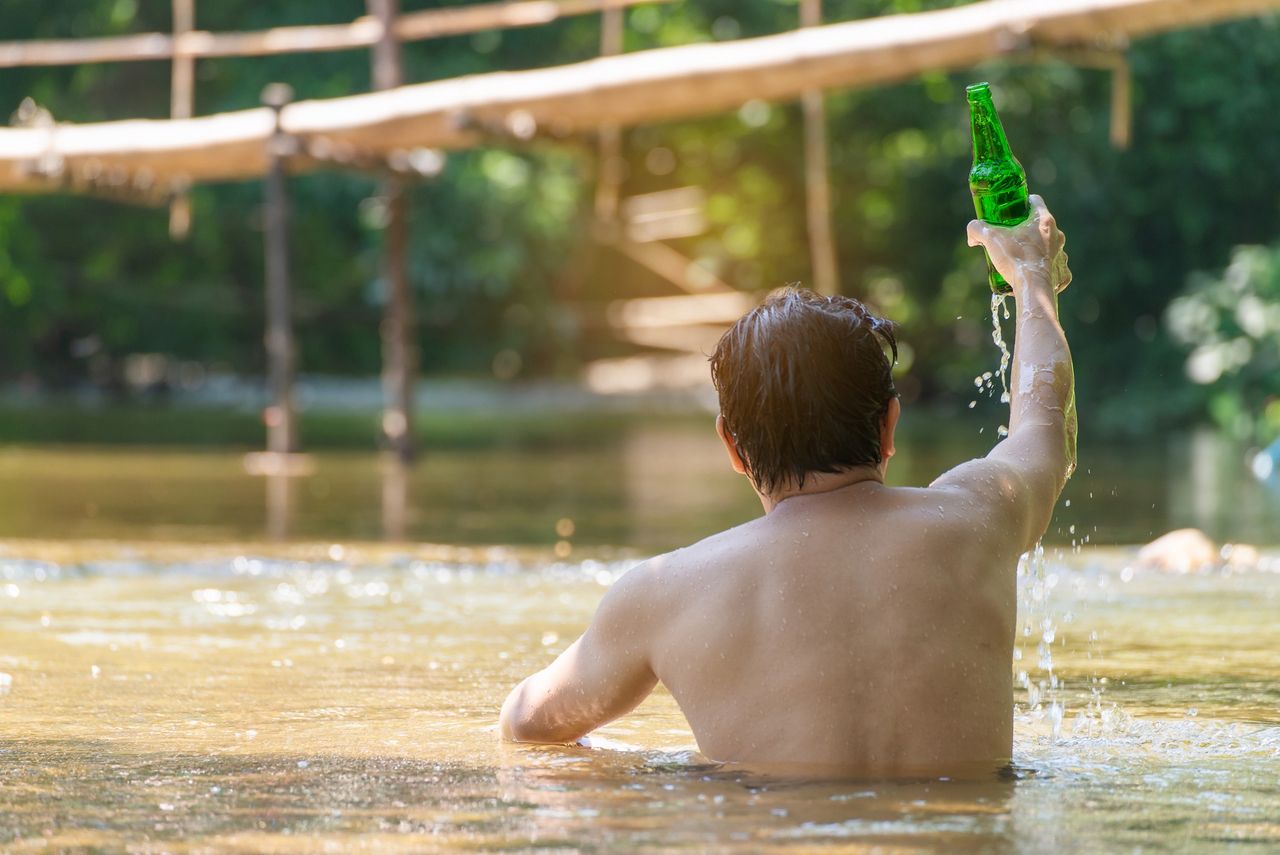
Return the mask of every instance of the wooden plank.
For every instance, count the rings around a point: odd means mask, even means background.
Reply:
[[[630,196],[620,203],[622,232],[629,241],[637,244],[691,237],[703,234],[707,228],[705,212],[706,192],[701,186],[688,186]]]
[[[727,328],[758,304],[758,296],[737,291],[662,297],[637,298],[615,301],[609,304],[605,316],[614,329],[648,329],[695,325],[719,325]]]
[[[736,292],[712,272],[702,267],[675,249],[661,242],[637,243],[619,237],[613,246],[633,261],[689,294]]]
[[[1280,10],[1279,0],[1046,0],[1032,4],[987,0],[957,8],[823,26],[755,39],[652,50],[533,71],[493,73],[401,87],[394,90],[290,105],[281,117],[286,130],[307,144],[400,157],[419,148],[466,148],[485,141],[474,128],[506,125],[515,117],[555,136],[724,111],[753,99],[788,100],[814,88],[870,86],[911,78],[925,71],[963,68],[1019,46],[1088,40],[1109,43],[1183,25],[1192,26]],[[71,187],[85,172],[122,176],[124,182],[145,174],[150,183],[216,181],[259,177],[265,169],[264,145],[273,125],[268,110],[260,109],[171,122],[139,120],[36,128],[0,129],[0,190],[27,192]],[[302,156],[290,164],[298,171],[320,165]]]
[[[256,32],[224,32],[193,31],[173,34],[152,33],[81,39],[12,41],[0,43],[0,67],[69,65],[126,61],[164,60],[179,56],[194,58],[237,57],[359,49],[374,46],[382,36],[382,26],[374,16],[367,16],[346,24],[282,27]],[[500,29],[536,26],[563,18],[645,3],[666,3],[674,0],[519,0],[421,11],[400,16],[394,31],[398,41],[414,41]]]

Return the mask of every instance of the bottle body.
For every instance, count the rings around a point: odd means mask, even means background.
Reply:
[[[974,154],[973,165],[969,174],[969,182],[977,218],[992,225],[1013,226],[1024,222],[1030,214],[1029,198],[1025,173],[1020,163],[1013,155],[993,103],[988,83],[979,83],[965,89],[970,110]],[[989,285],[996,294],[1009,294],[1012,289],[987,258]]]

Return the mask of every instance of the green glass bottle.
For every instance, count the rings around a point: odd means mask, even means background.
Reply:
[[[969,181],[978,220],[1001,226],[1013,226],[1024,222],[1030,214],[1028,192],[1024,170],[1012,152],[993,102],[989,84],[984,82],[968,86],[966,92],[970,111],[974,158]],[[1010,294],[1012,288],[987,258],[991,290],[997,294]]]

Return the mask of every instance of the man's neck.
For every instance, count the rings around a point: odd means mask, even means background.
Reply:
[[[883,484],[884,474],[881,467],[867,465],[837,473],[813,473],[806,476],[802,487],[787,487],[772,495],[758,494],[766,514],[770,513],[786,500],[795,498],[829,493],[863,483],[872,482]]]

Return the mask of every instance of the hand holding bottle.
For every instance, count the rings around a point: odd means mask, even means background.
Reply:
[[[1039,195],[1030,195],[1031,217],[1017,226],[1007,227],[994,225],[975,219],[968,224],[968,245],[984,247],[994,267],[1014,287],[1015,295],[1026,287],[1042,283],[1052,287],[1054,293],[1061,292],[1070,284],[1072,277],[1068,264],[1068,257],[1065,251],[1065,235],[1057,228],[1056,221]]]

